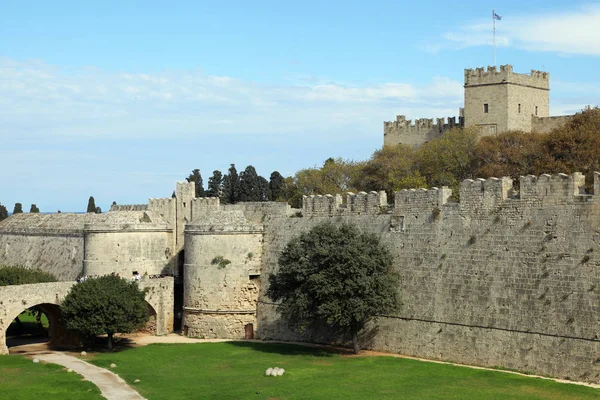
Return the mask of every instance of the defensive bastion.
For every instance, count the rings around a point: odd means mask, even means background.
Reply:
[[[99,270],[158,269],[171,272],[183,287],[175,295],[175,314],[181,312],[183,333],[200,337],[241,338],[249,334],[262,339],[326,341],[326,337],[313,334],[299,335],[289,329],[266,294],[269,275],[277,271],[277,258],[290,239],[324,221],[355,223],[362,230],[376,234],[394,254],[394,269],[399,275],[400,309],[393,315],[381,316],[378,328],[369,329],[363,340],[368,348],[416,356],[486,366],[494,366],[600,383],[600,174],[595,173],[592,193],[585,193],[584,175],[577,173],[520,177],[518,186],[510,178],[465,180],[460,186],[459,201],[454,201],[449,188],[405,190],[395,193],[391,205],[384,192],[313,196],[305,197],[301,211],[282,203],[244,203],[222,206],[217,199],[193,199],[193,184],[178,184],[175,199],[151,199],[148,205],[118,207],[74,233],[66,249],[48,230],[47,235],[31,221],[20,231],[15,216],[0,223],[0,264],[6,263],[6,243],[11,263],[18,261],[13,249],[22,250],[24,259],[38,253],[37,265],[75,275],[93,264],[87,254],[101,261]],[[97,251],[87,253],[88,242],[99,239],[102,245],[92,245]],[[122,245],[117,236],[123,234],[129,250],[120,252]]]

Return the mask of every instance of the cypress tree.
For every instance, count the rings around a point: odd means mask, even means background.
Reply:
[[[220,170],[213,171],[213,175],[209,178],[208,183],[208,189],[206,193],[207,197],[220,197],[222,192],[222,188],[223,176]]]
[[[232,204],[237,203],[240,199],[240,179],[234,164],[232,164],[228,170],[228,174],[223,178],[223,191],[222,198],[224,203],[228,203]]]
[[[40,211],[38,207],[37,208],[36,204],[31,204],[30,211],[28,212],[33,213],[39,213]]]
[[[270,200],[275,201],[280,198],[282,194],[284,183],[284,177],[277,171],[273,171],[270,176],[269,186],[270,192]]]
[[[190,175],[186,178],[187,182],[194,182],[195,184],[195,197],[203,197],[205,196],[205,192],[203,186],[203,180],[199,169],[194,169]]]
[[[5,206],[1,204],[0,205],[0,222],[8,217],[8,212]]]
[[[23,213],[22,206],[22,204],[20,203],[15,203],[14,209],[13,210],[13,214],[22,213]]]
[[[90,196],[88,201],[87,212],[90,213],[96,213],[96,208],[95,201],[93,196]]]

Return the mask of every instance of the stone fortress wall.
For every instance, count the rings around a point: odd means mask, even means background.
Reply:
[[[395,256],[394,270],[400,274],[401,307],[396,314],[380,318],[379,327],[368,332],[366,340],[371,349],[477,365],[495,366],[584,381],[600,382],[600,340],[597,335],[600,318],[600,174],[595,174],[593,195],[583,193],[584,177],[580,174],[566,175],[523,176],[516,188],[510,178],[464,181],[460,187],[460,202],[451,202],[450,189],[404,190],[396,193],[394,207],[386,214],[374,210],[358,215],[344,214],[324,206],[319,213],[311,212],[300,218],[266,218],[265,223],[261,278],[262,283],[258,304],[258,337],[265,339],[292,340],[324,340],[316,336],[302,336],[290,330],[280,318],[266,293],[269,274],[277,271],[277,256],[291,238],[323,221],[352,222],[364,230],[378,235]]]
[[[570,116],[549,117],[549,74],[543,71],[531,70],[530,74],[514,73],[511,65],[503,65],[498,69],[494,66],[488,66],[487,70],[483,68],[464,69],[464,109],[460,109],[458,125],[455,119],[449,118],[446,125],[440,118],[435,125],[432,119],[418,119],[414,125],[403,115],[396,116],[396,121],[384,122],[384,145],[396,145],[400,143],[415,147],[419,146],[435,138],[441,137],[443,133],[455,126],[466,127],[477,126],[482,136],[494,135],[511,130],[522,130],[528,132],[546,133],[568,121]]]
[[[172,265],[180,244],[184,246],[183,285],[183,331],[197,337],[242,338],[249,332],[262,339],[326,341],[322,336],[299,335],[289,329],[266,294],[269,275],[277,271],[277,257],[290,239],[324,221],[355,223],[360,229],[377,234],[394,255],[394,269],[400,276],[401,307],[396,314],[381,317],[379,327],[368,331],[364,342],[371,349],[486,366],[496,366],[585,381],[600,382],[600,341],[598,337],[600,298],[600,174],[594,176],[593,193],[585,193],[583,174],[524,176],[515,187],[511,178],[466,180],[460,186],[460,202],[452,201],[450,188],[403,190],[395,194],[392,204],[384,192],[304,197],[302,210],[294,210],[284,203],[244,203],[222,206],[217,199],[194,199],[193,184],[187,184],[176,199],[151,199],[146,210],[112,211],[106,214],[77,216],[13,216],[0,223],[0,257],[18,247],[23,258],[57,271],[73,269],[62,276],[77,275],[83,265],[91,269],[92,256],[102,258],[102,270],[166,266],[176,275],[179,270]],[[58,234],[71,235],[80,246],[73,263],[71,243],[54,239]]]

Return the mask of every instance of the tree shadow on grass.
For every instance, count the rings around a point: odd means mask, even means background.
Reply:
[[[265,342],[255,341],[243,341],[237,342],[226,342],[230,345],[255,351],[283,355],[306,355],[318,357],[330,357],[337,354],[345,354],[348,350],[341,348],[332,347],[327,345],[322,345],[306,343],[307,344]]]

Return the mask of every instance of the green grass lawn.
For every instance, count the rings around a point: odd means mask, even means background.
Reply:
[[[600,399],[600,390],[493,371],[488,371],[389,357],[352,357],[328,353],[322,350],[295,345],[235,342],[225,343],[181,344],[157,344],[94,356],[92,363],[107,368],[113,362],[118,365],[115,371],[144,396],[150,399],[343,399],[584,399]],[[280,367],[286,370],[285,375],[278,377],[264,377],[264,371],[269,367]],[[134,379],[140,379],[141,383],[133,384]]]
[[[0,360],[0,398],[14,400],[29,400],[33,399],[54,400],[70,399],[74,400],[103,399],[98,388],[88,381],[83,381],[80,375],[73,373],[68,373],[62,366],[41,363],[35,364],[31,360],[20,356],[10,355],[1,355]]]

